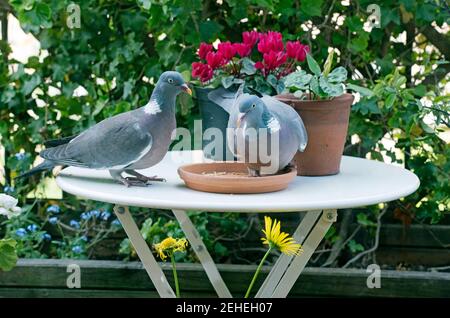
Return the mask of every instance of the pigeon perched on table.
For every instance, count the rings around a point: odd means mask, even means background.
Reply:
[[[163,159],[169,148],[172,131],[176,128],[175,105],[177,95],[183,91],[191,95],[191,91],[183,79],[180,73],[170,71],[162,74],[159,79],[148,103],[140,108],[105,119],[78,135],[50,141],[45,144],[50,148],[41,151],[40,155],[46,161],[18,177],[27,177],[33,174],[50,169],[59,165],[64,165],[95,169],[108,169],[112,178],[128,186],[132,185],[144,186],[150,181],[165,181],[161,178],[145,176],[136,171],[154,166]],[[123,177],[124,172],[134,177]]]
[[[282,170],[291,163],[297,151],[304,151],[308,142],[306,129],[301,118],[295,110],[287,104],[265,95],[261,97],[242,93],[242,87],[237,93],[229,92],[222,89],[209,94],[209,98],[230,113],[228,125],[227,138],[229,149],[241,160],[247,163],[249,174],[253,176],[259,176],[267,171],[267,160],[262,160],[263,155],[270,156],[271,173]],[[274,139],[278,141],[278,148],[275,148],[275,153],[270,153],[271,143]],[[250,129],[256,132],[256,136],[249,133]],[[262,132],[267,133],[267,137],[262,138]]]

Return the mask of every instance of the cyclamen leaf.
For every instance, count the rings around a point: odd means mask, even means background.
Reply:
[[[347,78],[348,72],[347,74],[347,70],[343,67],[342,66],[333,70],[328,76],[328,81],[332,83],[340,83],[344,82]]]
[[[277,92],[277,94],[281,94],[285,89],[285,86],[283,82],[282,81],[278,81],[278,83],[276,87],[275,88]]]
[[[234,78],[233,76],[230,76],[222,78],[222,84],[225,89],[226,89],[232,86],[233,84]]]
[[[271,74],[267,77],[267,81],[272,87],[276,88],[278,81],[276,77],[272,74]]]
[[[284,83],[286,87],[293,87],[301,90],[305,90],[307,89],[312,77],[312,75],[306,73],[306,72],[302,70],[290,74],[284,79]]]
[[[315,95],[320,96],[322,95],[320,91],[319,82],[319,80],[317,76],[314,76],[313,78],[312,76],[309,87],[310,89]]]
[[[319,80],[319,84],[324,93],[328,95],[328,96],[335,97],[342,95],[344,92],[343,86],[341,83],[335,84],[329,82],[326,77],[321,76]]]
[[[244,58],[242,61],[242,67],[241,72],[248,75],[252,75],[256,73],[256,69],[253,62],[249,59],[248,58]]]

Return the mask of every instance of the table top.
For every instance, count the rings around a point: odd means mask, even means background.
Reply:
[[[363,206],[394,200],[412,194],[419,186],[420,182],[415,174],[400,167],[376,161],[344,156],[341,163],[341,172],[335,176],[313,177],[296,177],[286,190],[271,193],[257,194],[220,194],[200,192],[187,188],[178,175],[177,168],[183,164],[208,161],[201,151],[174,151],[168,153],[162,161],[157,165],[139,172],[149,176],[157,175],[166,179],[165,183],[155,182],[147,187],[127,187],[112,180],[107,170],[94,170],[72,167],[68,167],[61,171],[56,180],[58,185],[66,192],[89,199],[116,204],[141,207],[168,209],[226,212],[283,212],[347,208]]]

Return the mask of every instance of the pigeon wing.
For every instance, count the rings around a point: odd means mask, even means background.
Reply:
[[[130,114],[125,113],[105,120],[90,128],[66,144],[44,150],[39,154],[45,159],[51,160],[57,164],[68,165],[98,169],[123,169],[137,161],[150,151],[153,141],[151,134],[146,130],[142,129],[138,119]]]
[[[284,122],[288,123],[289,127],[298,139],[299,141],[299,151],[304,151],[306,147],[308,142],[308,138],[306,129],[304,124],[301,118],[295,110],[290,106],[272,97],[266,95],[261,98],[270,111],[276,113]]]

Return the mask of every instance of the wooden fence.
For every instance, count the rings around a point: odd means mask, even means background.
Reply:
[[[139,262],[59,260],[23,259],[18,262],[16,268],[9,272],[0,272],[0,297],[157,297],[157,294],[145,271]],[[429,297],[450,297],[450,273],[401,271],[381,270],[381,288],[369,289],[366,283],[369,274],[364,270],[350,269],[306,268],[294,286],[289,297]],[[179,264],[178,268],[182,297],[215,297],[215,293],[206,276],[200,264]],[[234,297],[241,297],[246,289],[254,272],[256,267],[251,265],[237,265],[219,264],[218,268]],[[81,289],[68,289],[66,283],[69,274],[66,267],[70,264],[79,264],[81,271]],[[162,266],[171,284],[172,283],[170,266],[164,262]],[[257,283],[258,287],[270,268],[264,266],[263,273]]]

